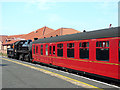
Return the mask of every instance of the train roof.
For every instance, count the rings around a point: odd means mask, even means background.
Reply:
[[[32,44],[39,43],[47,43],[56,42],[69,41],[78,40],[93,39],[103,38],[116,37],[120,37],[120,27],[114,27],[110,28],[98,30],[86,32],[84,32],[73,34],[66,35],[53,37],[41,39],[39,39],[33,42]]]

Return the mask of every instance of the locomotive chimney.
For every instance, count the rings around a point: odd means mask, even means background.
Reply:
[[[34,38],[34,42],[36,40],[38,40],[38,38]]]
[[[86,30],[83,30],[83,32],[86,32]]]

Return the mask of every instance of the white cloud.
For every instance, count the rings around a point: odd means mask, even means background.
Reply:
[[[48,21],[52,23],[60,22],[64,19],[62,17],[56,14],[49,14],[48,17]]]
[[[48,0],[38,0],[38,2],[36,3],[39,9],[42,10],[46,10],[50,9],[50,7],[48,3]]]
[[[54,5],[55,7],[55,2],[51,2],[48,0],[31,0],[27,2],[26,3],[25,9],[27,10],[32,6],[34,5],[35,7],[41,10],[46,10],[51,9]]]

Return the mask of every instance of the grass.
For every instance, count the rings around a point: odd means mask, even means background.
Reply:
[[[1,51],[0,56],[7,56],[7,53],[2,53]]]

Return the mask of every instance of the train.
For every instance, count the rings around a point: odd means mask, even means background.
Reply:
[[[14,58],[20,60],[24,60],[28,61],[29,59],[30,54],[29,50],[29,46],[32,42],[32,40],[21,40],[19,41],[18,41],[10,45],[10,48],[7,48],[7,56],[10,58]]]
[[[63,68],[67,70],[71,70],[76,72],[83,73],[97,77],[101,77],[110,80],[120,82],[120,27],[111,27],[113,28],[109,28],[91,31],[78,33],[74,34],[65,35],[53,37],[45,38],[41,39],[37,39],[32,42],[31,40],[22,40],[14,43],[7,51],[8,57],[10,57],[21,60],[25,60],[25,61],[41,63],[58,67]],[[27,44],[26,49],[24,46],[25,42]],[[21,43],[22,45],[19,44]]]

